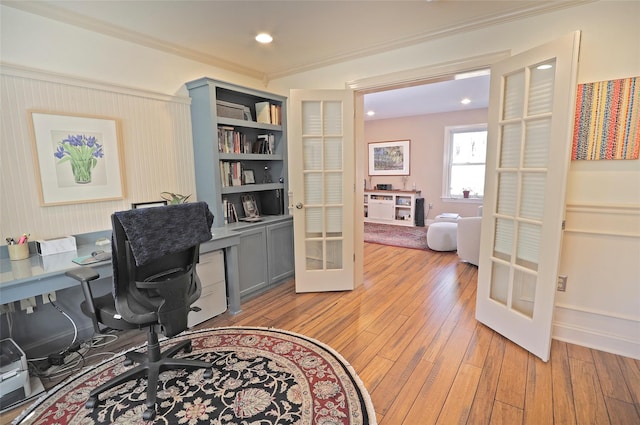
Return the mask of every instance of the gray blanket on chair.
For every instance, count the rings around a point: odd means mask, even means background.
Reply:
[[[181,251],[212,239],[211,228],[213,221],[213,216],[205,202],[197,202],[156,208],[136,209],[113,213],[122,225],[130,244],[131,250],[137,266],[142,266],[158,258]]]

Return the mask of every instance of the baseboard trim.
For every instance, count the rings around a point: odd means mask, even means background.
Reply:
[[[636,339],[632,339],[620,334],[614,334],[616,326],[608,326],[615,328],[611,330],[600,330],[592,328],[588,328],[570,323],[557,320],[554,320],[552,331],[552,338],[557,340],[628,357],[640,360],[640,341]]]

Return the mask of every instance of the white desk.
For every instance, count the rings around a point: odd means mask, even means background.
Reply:
[[[111,246],[101,247],[96,246],[94,242],[98,237],[105,237],[110,238],[110,231],[76,236],[77,246],[77,251],[45,256],[41,256],[33,252],[33,247],[30,257],[24,260],[12,261],[4,257],[0,261],[0,304],[4,304],[80,285],[77,281],[65,276],[65,272],[74,268],[81,267],[72,262],[73,258],[90,254],[94,251],[103,249],[108,250]],[[211,240],[200,245],[201,254],[223,248],[225,255],[225,267],[230,313],[235,314],[240,312],[239,268],[237,248],[240,241],[240,235],[236,232],[223,228],[214,228]],[[106,261],[89,265],[99,273],[101,278],[109,277],[113,275],[111,261]]]

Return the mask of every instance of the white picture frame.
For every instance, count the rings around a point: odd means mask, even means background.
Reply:
[[[369,152],[369,175],[380,175],[384,176],[399,175],[410,175],[410,140],[398,140],[400,141],[376,142],[372,142],[368,144]]]
[[[125,184],[119,124],[117,119],[107,117],[36,111],[30,111],[33,148],[36,175],[39,182],[40,205],[47,206],[123,199],[125,195]]]

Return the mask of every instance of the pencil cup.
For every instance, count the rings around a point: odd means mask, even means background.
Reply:
[[[11,261],[21,260],[25,259],[29,257],[29,248],[27,242],[22,244],[17,244],[7,245],[9,256]]]

